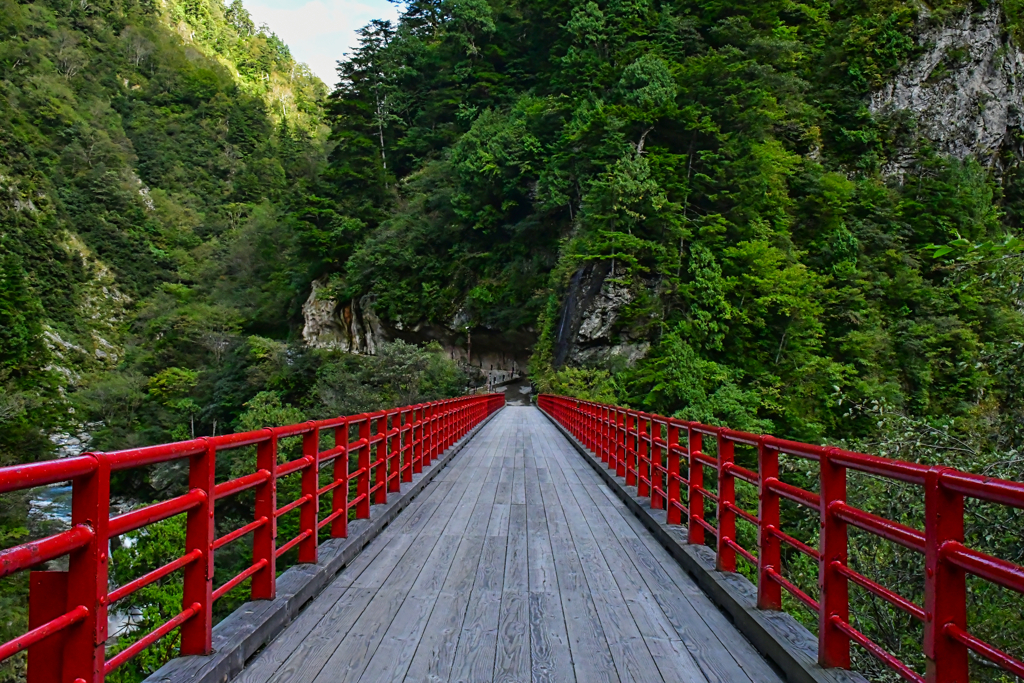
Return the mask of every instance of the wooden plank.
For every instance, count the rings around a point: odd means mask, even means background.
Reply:
[[[505,565],[505,559],[508,537],[509,506],[496,504],[491,505],[491,513],[488,525],[488,534],[484,539],[480,558],[470,598],[452,665],[450,680],[454,682],[474,683],[493,680],[493,676]]]
[[[418,683],[422,681],[444,681],[448,679],[455,656],[484,542],[484,536],[464,536],[442,590],[438,597],[405,678],[410,683]]]
[[[554,484],[542,484],[541,489],[561,602],[575,675],[578,681],[619,681],[604,632],[568,529],[564,513],[558,503],[558,499]]]
[[[529,589],[529,579],[527,530],[526,526],[527,520],[526,505],[514,505],[510,508],[507,549],[506,553],[503,592],[516,593],[526,593]]]
[[[406,657],[390,656],[391,642],[421,631],[454,557],[456,546],[450,543],[437,543],[455,508],[455,503],[437,504],[432,516],[421,515],[398,529],[404,535],[418,532],[405,558],[390,575],[319,673],[314,681],[357,681],[373,660],[378,647],[392,628],[396,615],[406,609],[394,627],[395,638],[389,641],[388,653],[377,659],[373,667],[408,666],[414,653],[409,651]],[[445,495],[464,495],[469,487],[470,473],[463,471],[458,479],[451,483]],[[394,646],[403,653],[401,646]]]
[[[474,588],[460,635],[449,681],[453,683],[490,683],[493,679],[501,595],[501,591],[481,591]]]
[[[609,532],[604,549],[618,547],[629,561],[630,576],[640,577],[654,600],[708,680],[713,682],[752,681],[771,683],[781,680],[773,669],[738,631],[732,626],[674,561],[668,558],[679,571],[673,579],[653,557],[641,537],[657,545],[646,529],[633,527],[631,523],[635,518],[621,503],[617,507],[606,494],[607,488],[598,484],[599,478],[587,464],[588,472],[580,470],[581,485],[572,490],[581,497],[587,496],[600,517],[608,526]],[[689,585],[703,597],[703,609],[697,610],[680,588]],[[652,619],[644,623],[653,630],[658,628],[660,620]],[[580,458],[574,451],[564,456]],[[642,606],[649,610],[650,604]]]
[[[528,553],[529,557],[529,588],[531,592],[558,592],[558,586],[543,500],[539,482],[531,476],[526,480]]]
[[[502,593],[501,600],[493,678],[494,683],[516,683],[527,680],[530,676],[531,661],[529,605],[529,594],[524,591],[507,591]]]
[[[406,602],[413,586],[422,571],[433,579],[439,573],[441,565],[449,566],[454,554],[449,543],[436,543],[440,537],[426,534],[416,538],[404,559],[394,570],[358,619],[314,680],[318,683],[332,681],[358,681],[391,625],[395,616]],[[420,605],[414,605],[410,609],[417,609]]]
[[[412,545],[413,537],[395,534],[392,540],[354,584],[338,601],[334,603],[307,637],[287,630],[279,639],[284,638],[290,641],[285,647],[292,652],[269,679],[275,683],[301,683],[311,680],[318,674],[334,652],[338,644],[348,633],[352,625],[362,613]]]
[[[613,578],[613,572],[631,571],[632,567],[620,564],[611,569],[595,542],[588,523],[587,515],[577,502],[571,485],[556,490],[567,520],[569,530],[578,553],[582,568],[592,593],[595,606],[606,635],[619,677],[624,681],[661,681],[662,677],[650,653],[627,605]]]
[[[558,683],[576,681],[562,607],[560,593],[546,592],[530,592],[529,597],[529,609],[531,677],[535,683]]]

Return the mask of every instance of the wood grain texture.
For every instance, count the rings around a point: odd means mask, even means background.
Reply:
[[[235,680],[243,683],[430,682],[593,682],[780,683],[780,679],[616,497],[552,424],[537,409],[508,407],[482,429],[404,512],[354,559]]]

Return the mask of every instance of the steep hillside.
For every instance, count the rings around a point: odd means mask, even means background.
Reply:
[[[397,26],[379,22],[365,28],[361,49],[345,64],[329,110],[335,146],[327,172],[342,188],[331,219],[337,238],[318,253],[328,272],[307,308],[319,311],[310,334],[351,328],[349,312],[369,305],[383,337],[439,338],[463,356],[482,341],[512,357],[529,349],[532,376],[540,388],[814,442],[844,443],[864,450],[1021,479],[1024,349],[1022,290],[1021,64],[1019,3],[877,0],[831,2],[670,0],[546,1],[412,1]],[[990,590],[979,587],[972,622],[1017,652],[1024,626]],[[984,514],[971,520],[971,537],[1006,557],[1020,557],[1024,547],[1011,529],[1020,519]],[[866,505],[916,524],[914,496],[866,480],[855,484]],[[859,625],[893,650],[915,661],[899,636],[919,626],[871,603],[880,616]],[[872,546],[857,560],[885,585],[906,582],[911,560]],[[794,562],[794,576],[813,592],[815,568]],[[885,677],[866,656],[858,665]],[[808,522],[801,535],[813,540],[817,526]]]
[[[822,2],[718,0],[411,0],[398,23],[370,23],[331,92],[294,59],[269,28],[256,28],[238,0],[41,0],[0,4],[0,464],[218,433],[460,393],[470,380],[454,361],[504,373],[527,365],[539,388],[711,422],[1024,479],[1024,285],[1021,52],[1022,2],[865,0]],[[1024,609],[1007,609],[1005,595],[972,586],[972,629],[1020,656]],[[857,594],[858,627],[917,666],[922,660],[901,635],[921,626]],[[968,522],[971,541],[1005,558],[1024,556],[1019,516],[977,509]],[[857,564],[874,579],[914,591],[915,560],[886,547],[857,547]],[[159,565],[180,538],[180,523],[153,532],[165,544],[115,548],[115,581]],[[910,491],[856,480],[861,505],[915,525],[920,505]],[[128,504],[181,491],[182,472],[168,467],[114,482]],[[43,531],[26,497],[0,500],[0,546]],[[24,583],[0,583],[0,640],[24,630]],[[181,593],[168,581],[138,594],[145,627],[173,613]],[[172,637],[117,674],[136,681],[174,653]],[[814,594],[816,566],[793,560],[789,576]],[[794,515],[788,521],[804,541],[815,542],[818,523]],[[787,475],[807,485],[814,473],[792,462]],[[883,681],[886,674],[861,652],[858,666]],[[243,559],[218,555],[218,572],[228,572]],[[244,519],[243,501],[217,524]],[[217,605],[230,611],[245,587]],[[1000,680],[979,664],[978,680]]]
[[[108,450],[369,409],[380,405],[463,393],[465,376],[436,353],[399,346],[383,347],[381,361],[350,359],[288,347],[304,295],[319,266],[305,254],[316,245],[305,241],[324,201],[322,173],[331,144],[322,111],[328,88],[291,57],[287,47],[266,27],[256,28],[239,0],[228,6],[217,0],[1,1],[0,10],[0,465],[75,454],[89,448]],[[0,548],[59,527],[61,517],[31,497],[0,495]],[[113,483],[120,505],[165,497],[185,484],[174,467],[136,472]],[[0,642],[25,632],[27,573],[0,582]],[[175,525],[168,523],[166,543],[137,558],[115,549],[115,581],[175,549]],[[138,627],[160,619],[159,608],[173,604],[175,587],[154,585],[130,605],[147,609]],[[128,681],[142,678],[176,647],[172,638],[116,674]],[[24,676],[23,657],[0,665],[0,681]],[[220,524],[232,524],[244,512],[225,506]],[[229,571],[241,558],[225,555],[217,571]],[[226,612],[243,597],[241,591],[223,601]],[[129,622],[120,646],[138,636]]]

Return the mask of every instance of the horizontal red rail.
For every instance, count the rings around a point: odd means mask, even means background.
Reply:
[[[272,599],[276,593],[277,559],[296,548],[299,563],[316,563],[320,529],[339,539],[348,536],[348,517],[370,518],[371,505],[386,503],[388,492],[396,492],[473,428],[504,405],[504,394],[487,394],[432,402],[396,409],[109,453],[93,453],[69,459],[0,468],[0,493],[69,481],[72,485],[72,529],[0,551],[0,578],[70,554],[69,571],[55,576],[51,571],[28,596],[38,613],[53,615],[20,637],[0,646],[0,661],[31,648],[60,632],[65,640],[58,652],[63,661],[47,661],[48,671],[28,670],[28,683],[45,678],[51,673],[82,683],[102,683],[103,677],[176,629],[181,629],[181,654],[210,654],[213,603],[249,579],[252,599]],[[109,605],[180,570],[184,572],[184,596],[181,612],[105,662],[105,646],[95,646],[95,634],[105,631]],[[108,540],[187,512],[185,553],[179,558],[112,590],[107,589]],[[175,460],[188,458],[189,492],[111,518],[109,493],[110,473]],[[213,556],[218,549],[252,533],[253,563],[221,587],[213,588]],[[215,501],[252,490],[256,509],[253,521],[216,538],[213,525]],[[255,445],[256,467],[254,472],[222,483],[214,483],[217,452]],[[277,506],[276,480],[288,475],[302,475],[299,499]],[[301,527],[297,536],[278,546],[276,519],[297,510]],[[283,438],[302,438],[302,456],[279,464],[278,441]],[[321,496],[328,496],[331,511],[319,520]],[[50,588],[55,580],[66,586],[66,598]],[[321,439],[333,431],[334,445],[321,449]],[[331,482],[321,486],[320,476],[331,471]]]
[[[971,575],[1024,595],[1024,567],[964,545],[964,498],[1024,509],[1024,484],[931,466],[748,433],[563,397],[540,395],[538,404],[630,485],[637,485],[637,496],[650,498],[652,507],[666,507],[670,524],[688,524],[688,542],[703,545],[706,533],[714,536],[719,571],[736,571],[736,558],[743,558],[757,567],[758,606],[763,609],[782,609],[782,589],[819,615],[819,661],[823,666],[850,668],[850,643],[857,644],[906,680],[927,683],[962,683],[968,680],[968,651],[1013,674],[1024,677],[1024,663],[967,631],[966,576]],[[923,650],[929,663],[924,677],[850,625],[849,582],[925,623]],[[920,606],[852,569],[848,563],[848,525],[925,556],[925,607]],[[923,488],[925,504],[924,532],[849,505],[846,499],[846,471],[851,470]],[[780,530],[780,503],[784,499],[814,511],[822,521],[818,549]],[[819,601],[781,574],[783,545],[819,562]],[[819,492],[808,491],[779,479],[780,453],[819,462]],[[736,505],[736,481],[758,488],[760,504],[757,516]],[[740,546],[735,534],[738,518],[758,527],[757,553]],[[757,449],[757,471],[737,465],[734,453],[735,446]],[[714,457],[702,452],[705,436],[717,441]],[[712,494],[704,484],[707,472],[718,478]],[[715,525],[704,518],[707,504],[715,505]],[[664,487],[652,477],[664,475]]]

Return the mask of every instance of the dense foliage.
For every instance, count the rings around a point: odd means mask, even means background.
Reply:
[[[940,0],[926,8],[901,0],[771,1],[654,0],[553,1],[419,0],[409,3],[397,26],[378,21],[364,30],[362,46],[341,68],[329,110],[335,139],[328,174],[346,189],[332,220],[351,237],[319,251],[339,291],[375,292],[382,316],[401,326],[469,316],[472,325],[502,329],[539,328],[531,374],[542,388],[806,441],[839,443],[873,452],[1022,479],[1022,335],[1019,159],[1008,151],[995,163],[941,156],[916,130],[912,115],[873,116],[866,99],[927,48],[916,35],[988,4]],[[581,366],[559,364],[568,301],[579,295],[575,282],[593,264],[611,261],[613,285],[627,292],[608,345],[648,349],[635,364],[612,352]],[[856,590],[858,626],[912,664],[921,667],[918,626]],[[1020,603],[979,585],[972,587],[972,622],[982,634],[1021,655]],[[858,544],[855,561],[870,576],[920,601],[920,567],[887,543]],[[971,541],[1011,560],[1024,558],[1018,518],[1004,511],[971,510]],[[860,504],[917,525],[921,497],[869,479],[858,483]],[[817,523],[791,510],[786,523],[813,541]],[[816,572],[793,557],[792,575],[813,594]],[[794,482],[813,487],[814,471],[790,462]],[[1016,2],[1006,4],[1006,27],[1015,35],[1019,13]],[[862,652],[857,664],[880,679],[887,675]],[[999,675],[978,664],[979,680]]]
[[[293,323],[318,264],[303,258],[303,236],[315,227],[329,143],[322,110],[327,90],[267,27],[256,28],[239,0],[58,2],[0,2],[0,446],[0,465],[53,457],[56,443],[76,443],[107,450],[259,427],[464,393],[466,377],[436,350],[390,344],[376,359],[357,359],[303,349],[291,342]],[[147,542],[118,546],[112,576],[117,583],[180,549],[179,519],[145,533]],[[128,473],[113,482],[121,506],[163,498],[185,485],[180,466]],[[139,608],[116,650],[176,613],[173,580],[152,586],[117,609]],[[0,498],[0,548],[54,530],[45,515],[27,516],[30,494]],[[0,642],[25,632],[27,573],[0,582]],[[155,669],[177,646],[172,637],[115,674],[134,681]],[[236,528],[251,500],[242,499],[223,508],[222,528]],[[246,560],[240,550],[218,554],[219,581]],[[1,680],[16,680],[23,672],[23,657],[0,664]],[[223,476],[251,465],[251,452],[225,462]],[[240,601],[244,587],[224,599],[222,612]]]
[[[910,0],[601,0],[411,0],[398,23],[373,22],[362,30],[360,47],[339,65],[339,83],[330,96],[267,27],[256,28],[238,0],[0,1],[0,464],[51,456],[53,433],[88,431],[93,448],[107,449],[256,427],[459,393],[467,380],[440,352],[396,343],[370,359],[306,350],[297,343],[301,302],[318,276],[340,300],[371,293],[379,316],[394,330],[426,325],[538,333],[531,373],[539,388],[808,441],[838,443],[881,454],[1024,479],[1022,245],[1015,237],[1024,208],[1024,174],[1009,150],[994,165],[940,156],[907,117],[870,114],[866,98],[918,55],[921,29],[981,8],[988,1],[938,0],[925,12]],[[626,294],[608,344],[645,350],[635,363],[612,353],[585,364],[558,364],[565,308],[581,271],[611,261],[611,283]],[[972,587],[972,622],[982,634],[1021,656],[1024,611],[980,584]],[[857,627],[919,667],[917,626],[855,590]],[[115,549],[113,576],[120,581],[166,562],[181,544],[179,519]],[[871,577],[920,600],[920,566],[885,543],[855,544],[854,561]],[[1008,559],[1024,560],[1019,517],[981,507],[970,514],[971,541]],[[859,505],[917,525],[918,494],[867,479],[858,483]],[[138,502],[170,495],[183,485],[180,470],[160,468],[114,482]],[[175,610],[177,588],[168,580],[135,597],[141,626],[150,627]],[[24,630],[23,583],[3,582],[0,640]],[[0,546],[27,536],[26,499],[3,498]],[[117,674],[135,681],[173,652],[172,638]],[[816,522],[788,509],[786,522],[803,540],[814,541]],[[813,593],[816,569],[791,557],[790,577]],[[812,485],[815,473],[797,462],[785,464],[793,483]],[[230,529],[248,514],[243,498],[217,522]],[[1004,3],[1008,34],[1019,34],[1020,2]],[[218,561],[225,576],[244,559],[241,550]],[[881,681],[887,674],[862,655],[857,665]],[[252,454],[240,453],[221,473],[241,472]],[[978,680],[1001,680],[978,664]]]

